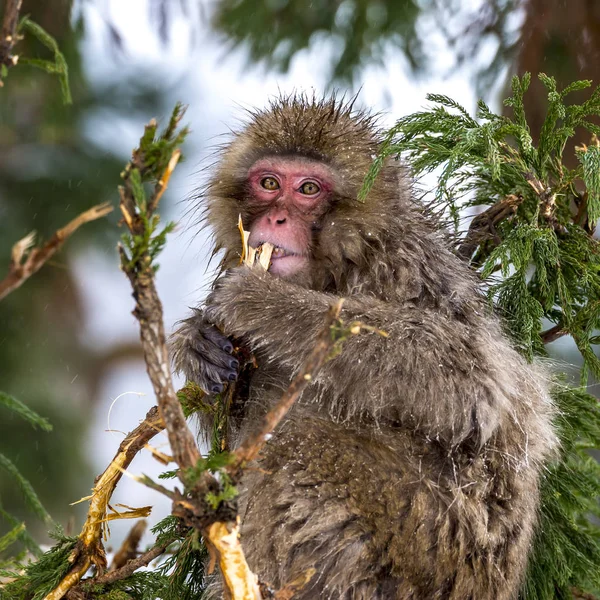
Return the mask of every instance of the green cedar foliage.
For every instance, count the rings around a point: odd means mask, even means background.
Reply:
[[[4,454],[0,452],[0,470],[9,475],[17,486],[21,493],[28,507],[34,514],[48,525],[52,525],[52,519],[42,504],[31,484],[21,473],[16,465]],[[24,523],[20,523],[3,510],[0,502],[0,521],[8,523],[10,530],[0,537],[0,555],[17,541],[21,542],[35,557],[41,554],[38,546],[29,535],[25,527]],[[31,426],[48,432],[53,429],[47,420],[36,413],[19,400],[4,392],[0,391],[0,404],[17,416],[28,422]],[[0,558],[0,576],[3,569],[12,564],[13,560],[4,561]]]
[[[571,387],[558,380],[553,393],[558,410],[557,427],[561,439],[560,459],[548,467],[542,482],[542,504],[537,536],[521,598],[529,600],[572,599],[574,590],[600,592],[600,529],[593,517],[600,515],[600,466],[588,451],[600,448],[600,411],[598,400],[584,390],[589,374],[600,380],[600,360],[593,349],[600,341],[600,244],[593,235],[600,213],[600,128],[589,120],[600,113],[600,87],[592,91],[588,100],[578,105],[566,103],[568,93],[590,87],[591,81],[578,81],[559,91],[553,78],[540,74],[548,95],[548,111],[536,145],[526,120],[523,99],[530,82],[530,75],[512,79],[513,96],[504,101],[512,110],[512,118],[496,115],[480,100],[475,120],[465,109],[447,96],[429,95],[433,108],[401,118],[389,133],[361,192],[364,199],[383,162],[390,157],[404,157],[411,165],[415,176],[434,171],[439,177],[432,210],[450,215],[455,228],[457,252],[488,282],[489,298],[505,319],[506,326],[517,347],[529,360],[546,355],[545,344],[566,333],[573,338],[582,356],[581,387]],[[590,142],[576,149],[577,165],[571,169],[563,163],[563,151],[578,127],[589,132]],[[488,209],[473,220],[466,236],[460,234],[461,215],[475,207]],[[543,322],[553,325],[542,332]]]
[[[0,570],[0,576],[15,577],[14,581],[0,588],[0,600],[41,600],[52,591],[68,571],[71,565],[68,559],[77,542],[76,538],[69,538],[58,532],[52,536],[58,541],[49,551],[45,553],[36,561],[23,565],[18,562],[13,569],[7,568]]]
[[[29,65],[51,74],[55,75],[59,78],[62,99],[64,104],[72,104],[72,100],[68,75],[68,66],[64,56],[60,49],[56,40],[43,29],[40,25],[25,16],[19,23],[17,30],[18,34],[23,35],[30,35],[36,39],[47,49],[53,54],[53,60],[33,58],[17,54],[19,65]],[[6,65],[0,65],[0,81],[7,78],[9,74],[9,70]]]

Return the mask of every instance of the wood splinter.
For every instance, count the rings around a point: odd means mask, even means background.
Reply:
[[[256,265],[260,265],[265,271],[269,269],[271,262],[271,256],[275,246],[267,241],[255,248],[251,247],[248,243],[250,232],[245,230],[244,229],[242,219],[240,214],[238,221],[238,227],[242,240],[242,251],[240,264],[244,264],[254,269]]]

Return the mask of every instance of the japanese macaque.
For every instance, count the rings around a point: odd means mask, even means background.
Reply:
[[[242,545],[250,565],[262,580],[277,589],[313,570],[314,574],[294,599],[396,600],[508,600],[516,598],[525,571],[538,509],[540,470],[556,444],[545,374],[524,361],[511,346],[480,293],[475,276],[450,249],[438,225],[415,200],[408,175],[397,161],[386,162],[364,204],[356,198],[382,139],[371,116],[335,99],[318,101],[297,96],[276,100],[267,110],[254,113],[246,127],[226,147],[203,199],[217,250],[224,250],[223,269],[206,301],[173,335],[173,357],[177,368],[213,395],[238,376],[238,360],[231,355],[235,344],[253,351],[258,366],[237,403],[231,437],[233,447],[261,422],[262,414],[277,401],[312,349],[329,306],[337,298],[345,298],[341,317],[345,323],[360,321],[373,329],[349,337],[336,357],[327,363],[267,443],[256,465],[245,473],[240,503]],[[240,266],[239,214],[250,234],[251,247],[268,241],[276,247],[268,271]]]

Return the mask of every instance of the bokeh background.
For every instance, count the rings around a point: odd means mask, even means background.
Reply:
[[[512,74],[547,72],[563,84],[582,77],[600,82],[600,3],[588,0],[24,0],[23,11],[55,37],[69,62],[73,105],[63,106],[58,79],[25,65],[12,69],[0,94],[0,278],[7,271],[11,245],[34,229],[43,240],[84,209],[108,200],[116,205],[120,172],[149,118],[166,119],[178,99],[189,106],[185,121],[193,130],[184,149],[186,161],[179,166],[162,203],[162,215],[179,223],[160,259],[158,282],[168,330],[205,296],[211,278],[210,239],[196,224],[194,192],[201,187],[215,148],[244,121],[246,109],[264,106],[271,97],[292,92],[358,94],[357,104],[380,113],[383,127],[424,106],[427,91],[449,95],[472,112],[479,96],[499,110]],[[51,420],[54,433],[36,433],[24,422],[0,409],[0,448],[34,484],[49,512],[69,530],[78,531],[86,504],[69,505],[90,492],[94,477],[106,467],[124,434],[136,426],[154,401],[142,360],[129,285],[119,268],[116,246],[120,233],[116,214],[82,228],[42,271],[0,303],[0,389],[14,395]],[[168,511],[168,501],[125,477],[113,500],[131,506],[154,504],[153,523]],[[43,526],[31,520],[13,483],[0,473],[0,494],[4,509],[27,521],[31,530],[43,538]],[[539,128],[544,110],[544,95],[534,82],[527,107],[534,135]],[[568,339],[560,339],[550,347],[564,368],[576,371],[578,359]],[[134,461],[130,471],[155,476],[163,469],[146,451]],[[28,39],[16,49],[31,57],[48,58],[46,48]],[[131,523],[113,523],[113,544],[119,543]],[[164,437],[153,444],[164,450]]]

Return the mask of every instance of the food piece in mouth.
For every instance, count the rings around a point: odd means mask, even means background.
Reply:
[[[271,263],[271,257],[281,257],[287,255],[286,250],[275,246],[269,242],[265,242],[261,244],[256,248],[249,246],[248,241],[250,232],[244,230],[242,220],[240,214],[238,221],[238,228],[240,232],[242,240],[242,247],[241,264],[245,264],[253,269],[257,263],[264,269],[268,270]],[[276,254],[275,250],[279,251]]]

